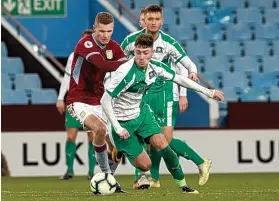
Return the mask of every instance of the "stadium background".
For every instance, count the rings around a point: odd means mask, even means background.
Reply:
[[[64,129],[64,117],[58,114],[55,107],[59,87],[68,55],[72,52],[83,30],[92,27],[96,13],[103,11],[111,12],[115,18],[115,27],[113,39],[121,43],[125,36],[138,29],[138,21],[139,10],[150,4],[161,4],[164,8],[164,24],[162,29],[178,40],[197,66],[203,85],[221,89],[225,92],[227,102],[218,104],[188,89],[189,109],[183,114],[178,114],[175,135],[191,144],[197,151],[213,160],[212,173],[242,173],[259,172],[263,173],[274,172],[278,178],[279,166],[279,51],[279,0],[163,0],[80,0],[29,0],[25,1],[13,0],[2,0],[1,34],[1,114],[1,149],[7,158],[11,176],[59,176],[65,169],[64,145],[66,133]],[[80,134],[77,141],[79,145],[77,152],[80,161],[75,162],[75,175],[85,175],[87,167],[87,146],[86,135]],[[133,174],[133,169],[124,159],[116,174]],[[185,173],[197,173],[196,167],[187,161],[181,160]],[[166,166],[162,164],[162,173],[167,173]]]

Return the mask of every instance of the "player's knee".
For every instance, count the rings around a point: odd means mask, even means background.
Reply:
[[[165,137],[163,137],[165,136],[161,134],[157,134],[153,136],[152,137],[150,140],[151,144],[155,147],[157,151],[159,151],[163,149],[168,146],[168,143]]]
[[[72,128],[74,129],[71,128],[69,129],[67,129],[67,141],[70,142],[75,142],[77,134],[77,129]]]
[[[138,168],[142,170],[140,171],[145,171],[143,172],[148,171],[149,171],[151,167],[152,164],[150,160],[146,160],[145,162],[141,164],[141,168]]]

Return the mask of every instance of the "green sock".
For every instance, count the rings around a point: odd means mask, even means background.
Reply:
[[[73,174],[74,173],[73,169],[74,161],[76,150],[76,146],[75,142],[68,142],[67,140],[65,149],[66,155],[66,161],[67,167],[67,171]]]
[[[137,180],[139,176],[142,172],[142,171],[136,168],[135,169],[134,181],[138,181]]]
[[[151,170],[150,168],[151,177],[155,180],[159,180],[159,171],[161,159],[162,157],[159,152],[156,151],[155,147],[151,146],[150,154],[150,158],[152,163]]]
[[[183,157],[194,162],[197,166],[202,165],[200,164],[204,163],[204,159],[189,146],[188,147],[187,143],[179,139],[173,138],[170,143],[169,145],[174,151],[178,155]]]
[[[96,163],[95,152],[93,148],[93,146],[92,142],[89,142],[88,145],[88,155],[89,165],[89,169],[88,174],[92,176],[93,176],[94,172],[94,168]]]
[[[178,157],[174,151],[169,147],[171,146],[168,146],[166,147],[160,151],[159,152],[163,158],[167,167],[169,171],[172,175],[176,182],[179,187],[182,187],[186,185],[186,180],[185,182],[184,174],[180,165]]]

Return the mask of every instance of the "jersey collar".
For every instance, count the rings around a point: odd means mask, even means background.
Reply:
[[[103,45],[96,40],[95,38],[95,34],[93,32],[92,37],[93,39],[98,46],[102,49],[103,49],[107,46],[105,45]]]

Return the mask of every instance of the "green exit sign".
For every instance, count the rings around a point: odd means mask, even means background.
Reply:
[[[67,0],[2,0],[2,5],[10,14],[14,16],[29,17],[57,17],[61,16],[62,17],[66,15],[66,6]]]

